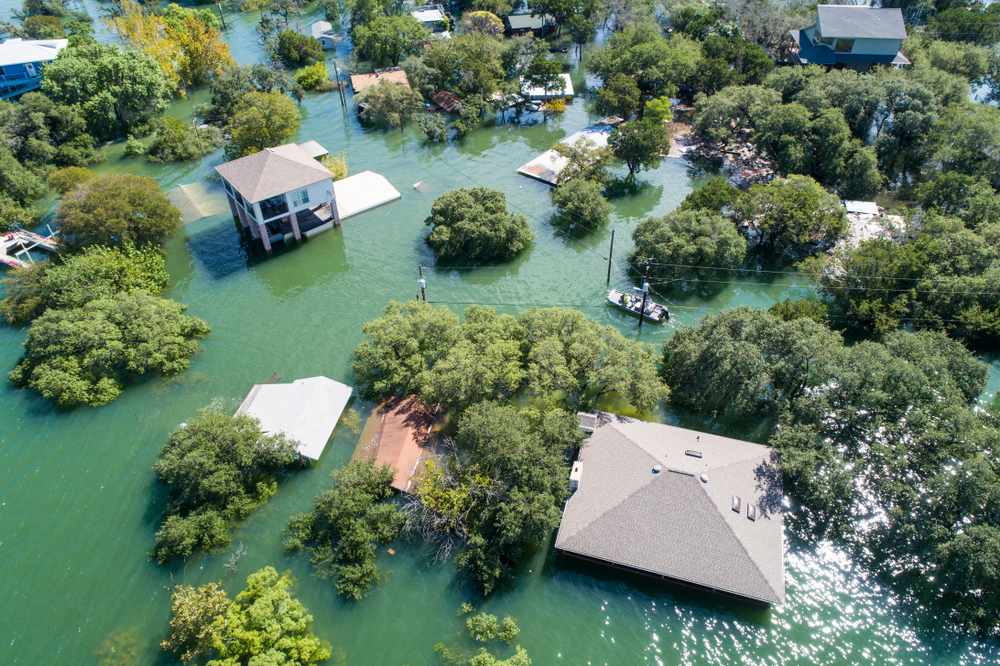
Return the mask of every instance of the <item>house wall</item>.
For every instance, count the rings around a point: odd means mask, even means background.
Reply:
[[[0,76],[0,99],[8,99],[30,91],[39,89],[42,81],[41,71],[44,64],[43,62],[26,63],[7,65],[0,68],[4,72]],[[28,68],[29,63],[33,69]]]
[[[880,55],[894,55],[899,52],[901,46],[902,40],[882,39],[856,39],[851,53],[857,54]]]

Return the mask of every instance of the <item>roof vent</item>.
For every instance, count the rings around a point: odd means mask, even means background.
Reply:
[[[732,497],[732,511],[739,513],[741,510],[741,497],[734,495]]]
[[[703,473],[703,474],[700,475],[700,478],[703,483],[707,483],[709,479],[708,480],[708,475]]]
[[[758,517],[758,512],[756,504],[747,504],[747,515],[748,519],[752,521],[756,521]]]
[[[693,450],[686,450],[685,455],[701,459],[704,456],[701,452]]]
[[[652,469],[652,473],[656,474],[660,473],[662,469],[661,465],[657,464]]]

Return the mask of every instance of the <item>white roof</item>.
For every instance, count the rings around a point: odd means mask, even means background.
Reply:
[[[846,200],[843,203],[848,213],[857,213],[874,215],[878,215],[878,205],[874,202]]]
[[[568,162],[568,158],[560,155],[557,151],[551,149],[520,167],[517,171],[522,174],[542,181],[552,185],[557,184],[558,175]],[[597,147],[606,146],[612,129],[606,125],[586,128],[560,141],[570,146],[575,146],[580,139],[586,138],[593,142]]]
[[[395,200],[401,198],[400,194],[389,182],[384,176],[371,171],[365,171],[333,183],[335,198],[339,216],[341,220]]]
[[[325,21],[317,21],[312,24],[311,28],[312,36],[317,39],[323,36],[328,36],[332,37],[334,34],[331,23]]]
[[[319,460],[352,394],[353,388],[322,376],[296,380],[290,384],[256,384],[236,412],[259,418],[261,430],[268,435],[283,432],[298,443],[297,451],[306,458]]]
[[[67,47],[68,39],[36,40],[24,40],[20,38],[12,37],[0,44],[0,66],[39,62],[46,62],[55,59],[60,51]]]
[[[440,21],[445,19],[443,11],[438,8],[427,8],[411,12],[411,16],[417,21],[421,23],[434,22]]]
[[[311,140],[298,145],[298,147],[311,157],[315,159],[329,154],[329,152],[320,144],[314,140]]]
[[[561,92],[557,89],[550,89],[547,93],[543,87],[529,87],[522,79],[522,93],[532,99],[543,99],[547,97],[555,98],[558,97],[570,97],[574,96],[574,90],[570,74],[566,73],[558,74],[564,81],[564,88]]]

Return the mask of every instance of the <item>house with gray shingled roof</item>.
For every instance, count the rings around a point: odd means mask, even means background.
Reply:
[[[790,53],[792,60],[800,65],[815,64],[866,71],[874,64],[901,66],[909,65],[910,61],[899,50],[907,34],[902,13],[899,8],[873,8],[865,6],[841,5],[818,5],[817,10],[817,19],[814,24],[801,30],[791,30],[790,34],[797,45]]]
[[[564,554],[681,583],[686,585],[763,605],[784,604],[783,557],[782,482],[775,452],[768,447],[706,433],[599,412],[595,415],[581,415],[581,424],[594,428],[573,468],[573,493],[566,503],[555,546]]]

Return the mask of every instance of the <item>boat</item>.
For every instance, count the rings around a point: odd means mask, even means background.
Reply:
[[[641,292],[631,294],[613,289],[607,293],[607,302],[616,308],[639,317],[642,300]],[[653,302],[651,299],[647,298],[645,310],[643,313],[643,318],[654,323],[661,323],[669,319],[669,313],[666,307]],[[625,300],[626,295],[629,298],[627,306]]]

